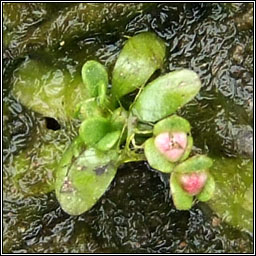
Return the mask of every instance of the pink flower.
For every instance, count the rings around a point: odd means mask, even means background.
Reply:
[[[207,173],[205,172],[197,172],[199,173],[193,172],[195,173],[185,173],[180,176],[180,182],[182,186],[182,187],[188,194],[192,195],[196,195],[200,193],[206,182],[207,178]]]
[[[156,136],[155,141],[155,145],[158,150],[171,162],[175,162],[179,160],[182,156],[183,155],[187,145],[187,137],[186,133],[182,132],[176,132],[168,133],[170,132],[165,132]]]

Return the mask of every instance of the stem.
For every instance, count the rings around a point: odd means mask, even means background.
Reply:
[[[130,148],[129,147],[132,140],[133,142],[135,134],[134,133],[132,134],[128,137],[126,141],[125,150],[126,152],[130,152]]]
[[[137,100],[145,86],[145,83],[144,85],[140,87],[139,91],[135,97],[134,101],[133,102],[130,106],[129,108],[129,112],[131,112],[132,107],[134,106]]]
[[[142,145],[140,146],[136,144],[136,142],[134,136],[133,137],[131,141],[132,141],[132,144],[135,149],[142,149],[145,147]]]
[[[123,153],[120,157],[120,163],[126,163],[133,162],[146,161],[146,157],[145,157],[144,153],[139,153],[139,154],[134,152],[130,152],[132,151],[128,152],[128,155],[127,152],[123,152]]]
[[[122,129],[121,134],[118,141],[118,148],[120,148],[121,141],[124,133],[127,126],[126,124],[125,124]],[[126,147],[126,146],[125,145],[125,147]]]
[[[135,131],[136,134],[152,134],[152,130],[146,130],[142,131],[137,129]]]

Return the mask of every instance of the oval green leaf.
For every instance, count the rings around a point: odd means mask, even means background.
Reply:
[[[151,167],[165,173],[171,173],[174,167],[174,164],[170,162],[159,152],[155,146],[154,139],[155,138],[149,138],[145,143],[144,149],[147,160]]]
[[[131,111],[142,121],[151,122],[155,122],[161,119],[170,115],[194,98],[199,91],[201,87],[201,83],[199,78],[197,74],[190,70],[186,69],[182,69],[177,71],[171,72],[154,80],[146,86],[138,98]]]
[[[80,146],[75,146],[72,144],[70,148],[65,152],[62,159],[59,164],[56,175],[56,182],[55,189],[57,198],[63,210],[70,215],[79,215],[88,210],[94,205],[107,189],[115,176],[117,168],[116,160],[118,155],[116,151],[109,151],[107,154],[96,150],[92,148],[85,150]],[[78,150],[80,154],[75,154]]]
[[[181,163],[175,167],[174,172],[179,173],[185,173],[194,172],[202,170],[206,170],[210,168],[212,165],[213,161],[208,157],[204,155],[197,155],[195,156],[194,156]]]
[[[208,172],[208,177],[205,185],[202,191],[197,195],[196,196],[198,200],[203,202],[207,201],[211,199],[214,193],[215,189],[215,182],[213,177]]]
[[[104,116],[104,112],[103,111],[98,105],[97,98],[91,98],[77,104],[74,117],[81,119],[79,120],[84,120],[93,116],[93,117],[100,116]]]
[[[108,119],[107,119],[103,117],[94,117],[84,120],[80,127],[79,132],[80,137],[81,137],[85,144],[89,146],[93,146],[101,140],[105,135],[111,131],[111,125]]]
[[[121,132],[122,131],[118,130],[116,131],[115,131],[108,133],[98,142],[96,146],[97,148],[98,149],[102,151],[107,151],[114,147],[114,146],[117,142],[121,134]]]
[[[163,41],[154,34],[149,32],[145,32],[130,38],[126,43],[121,52],[118,58],[113,71],[112,88],[112,92],[114,96],[118,99],[127,94],[144,85],[156,70],[162,67],[164,61],[165,53],[165,45]]]
[[[83,82],[86,87],[87,90],[90,97],[95,97],[99,96],[103,97],[106,93],[107,88],[108,84],[108,74],[104,66],[98,62],[93,60],[90,60],[85,63],[82,68],[82,78]]]
[[[192,207],[193,203],[193,196],[190,195],[185,192],[182,188],[179,183],[178,178],[176,173],[172,173],[171,175],[170,182],[170,190],[173,200],[173,202],[175,206],[178,210],[188,210]]]
[[[185,119],[181,117],[176,115],[172,115],[172,116],[166,118],[160,121],[156,124],[154,125],[153,134],[156,135],[157,135],[164,132],[182,132],[189,133],[191,128],[189,122]]]

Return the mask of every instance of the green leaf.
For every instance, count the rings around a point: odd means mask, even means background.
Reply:
[[[104,66],[98,62],[93,60],[89,61],[88,61],[83,65],[82,70],[82,78],[83,82],[85,85],[90,97],[95,97],[99,96],[104,97],[105,94],[106,96],[106,91],[108,84],[108,74]]]
[[[120,98],[125,95],[146,84],[148,80],[156,70],[162,67],[164,61],[165,51],[165,46],[163,41],[154,34],[149,32],[144,32],[132,37],[127,41],[120,54],[118,58],[113,71],[112,88],[112,93],[116,98]]]
[[[153,133],[155,135],[157,135],[164,132],[178,132],[183,131],[181,132],[189,133],[191,128],[189,122],[185,119],[181,117],[176,115],[172,115],[172,116],[166,118],[160,121],[154,126]]]
[[[201,85],[200,79],[196,73],[190,70],[186,69],[182,69],[177,71],[171,72],[154,80],[146,86],[138,98],[131,111],[142,121],[147,121],[154,122],[168,116],[176,111],[195,97],[198,92],[199,92]]]
[[[72,161],[80,155],[85,149],[86,148],[81,137],[79,137],[79,136],[75,138],[72,143],[65,152],[62,157],[59,165],[66,166],[67,166],[71,165]]]
[[[110,149],[109,153],[97,151],[96,149],[90,148],[85,150],[79,145],[75,146],[71,145],[69,149],[65,152],[63,157],[59,164],[56,175],[56,184],[55,189],[57,198],[63,210],[71,215],[78,215],[90,209],[99,199],[107,189],[115,176],[117,168],[116,162],[118,155],[116,151]],[[79,154],[74,154],[79,150]]]
[[[104,116],[104,114],[103,109],[98,106],[97,98],[91,98],[77,104],[74,117],[81,119],[79,120],[84,120],[89,118],[93,116],[93,117],[100,116]]]
[[[154,142],[154,138],[150,138],[145,142],[145,146],[144,148],[146,157],[151,167],[165,173],[169,173],[173,170],[174,166],[174,164],[170,162],[159,152],[155,146]]]
[[[208,173],[208,177],[205,185],[202,191],[197,195],[196,196],[199,201],[203,201],[203,202],[207,201],[211,199],[214,193],[215,189],[215,182],[213,177]]]
[[[13,85],[12,94],[20,103],[28,108],[45,116],[54,118],[60,121],[66,121],[72,118],[76,109],[76,105],[80,102],[88,98],[88,92],[84,91],[84,86],[80,75],[71,76],[67,70],[63,68],[58,68],[50,66],[36,60],[32,60],[28,59],[17,68],[13,80]]]
[[[99,106],[105,107],[106,104],[107,106],[108,101],[107,97],[106,93],[107,95],[107,86],[103,83],[99,83],[98,92],[98,102]]]
[[[177,173],[185,173],[194,172],[202,170],[206,170],[210,168],[211,167],[213,162],[212,162],[211,158],[208,157],[204,155],[197,155],[190,158],[176,166],[174,170]]]
[[[123,127],[127,122],[128,116],[128,112],[124,109],[121,107],[118,108],[113,111],[115,112],[113,112],[110,120],[113,130],[121,130]]]
[[[170,189],[173,200],[175,207],[179,210],[188,210],[192,207],[193,203],[193,196],[190,195],[183,190],[179,183],[177,174],[176,173],[172,173],[171,175],[170,182]]]
[[[93,117],[83,121],[81,125],[79,130],[79,134],[86,145],[91,146],[89,145],[93,146],[101,140],[105,135],[111,131],[111,124],[108,119],[107,119],[103,117]]]
[[[179,162],[181,162],[187,159],[189,156],[193,146],[193,139],[189,134],[187,137],[187,145],[185,151],[183,155],[179,160]]]
[[[122,131],[118,130],[116,131],[115,131],[108,133],[98,142],[96,146],[97,148],[98,149],[102,151],[107,151],[114,147],[114,146],[117,142],[121,134],[121,132]]]

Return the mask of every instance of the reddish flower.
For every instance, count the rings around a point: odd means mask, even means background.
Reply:
[[[195,172],[193,173],[187,173],[181,174],[180,178],[180,182],[184,190],[191,195],[196,195],[200,193],[206,182],[207,178],[207,173],[205,172]]]
[[[176,132],[168,133],[170,132],[165,132],[156,136],[155,141],[155,145],[156,147],[169,161],[174,162],[178,161],[182,156],[183,155],[187,145],[187,137],[186,133],[182,132]]]

